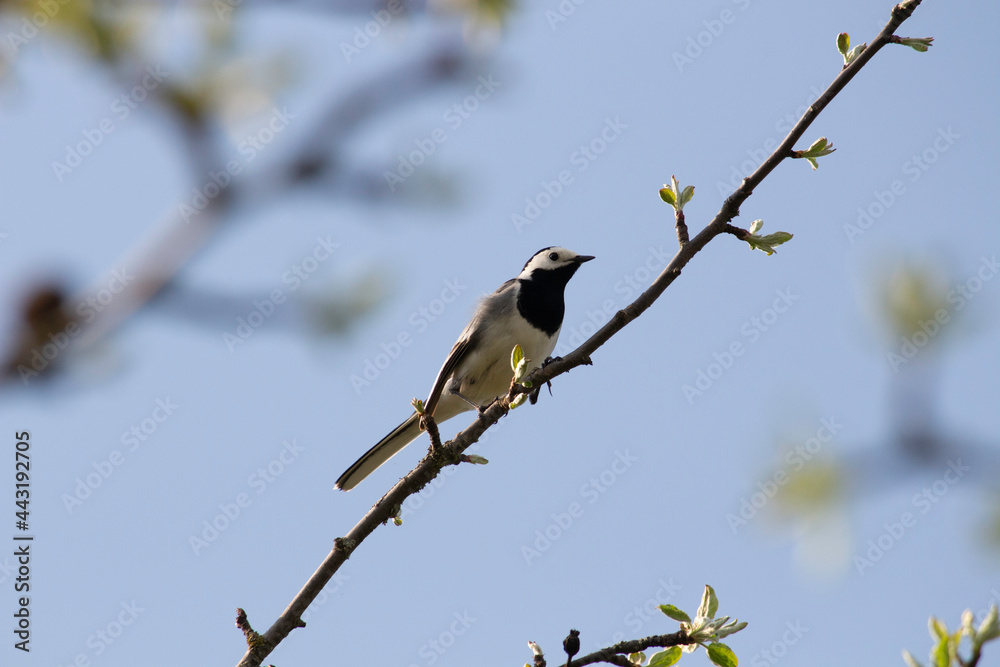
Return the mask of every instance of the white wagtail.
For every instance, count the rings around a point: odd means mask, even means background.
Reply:
[[[424,407],[425,413],[433,416],[438,424],[473,408],[483,408],[498,397],[508,392],[513,376],[510,364],[511,353],[515,345],[520,345],[530,364],[537,367],[550,356],[556,345],[564,314],[564,288],[582,263],[592,260],[593,256],[579,255],[562,247],[547,247],[533,254],[517,277],[506,282],[492,294],[484,297],[439,371]],[[416,412],[382,439],[344,472],[336,482],[336,487],[346,491],[354,487],[418,436],[420,431]]]

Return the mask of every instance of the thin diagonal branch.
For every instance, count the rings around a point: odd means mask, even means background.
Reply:
[[[891,19],[863,53],[839,73],[830,85],[809,108],[777,148],[726,200],[714,219],[688,243],[684,244],[659,276],[637,299],[614,315],[606,325],[568,355],[532,372],[528,377],[534,388],[579,366],[591,363],[590,356],[613,336],[648,309],[673,282],[692,258],[719,234],[730,232],[730,221],[737,216],[741,205],[782,160],[790,157],[792,149],[818,115],[874,55],[887,43],[898,26],[910,16],[921,0],[908,0],[893,7]],[[380,525],[395,517],[406,498],[420,490],[438,474],[443,466],[460,463],[462,453],[480,438],[482,434],[509,411],[510,400],[519,394],[532,391],[522,385],[515,385],[506,397],[493,403],[452,440],[428,453],[413,470],[393,486],[343,538],[338,538],[333,549],[256,646],[250,647],[239,662],[239,667],[259,667],[264,658],[296,627],[302,627],[301,615],[360,543]],[[623,642],[607,649],[617,653],[618,646],[630,653],[631,642]],[[577,667],[597,661],[585,656],[571,663]],[[619,664],[610,652],[603,661]],[[657,644],[649,644],[633,650],[641,650]]]

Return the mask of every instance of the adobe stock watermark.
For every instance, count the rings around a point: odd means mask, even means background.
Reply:
[[[549,25],[550,29],[555,32],[560,24],[566,21],[575,14],[578,8],[586,2],[586,0],[559,0],[554,9],[548,9],[544,12],[544,16]]]
[[[1000,591],[996,588],[992,588],[990,592],[991,596],[987,604],[977,612],[975,618],[982,619],[986,616],[994,605],[1000,605]],[[0,583],[2,583],[2,579],[0,579]]]
[[[8,31],[7,42],[12,54],[16,55],[20,49],[36,36],[55,18],[62,8],[74,0],[41,0],[32,4],[37,10],[23,17],[18,31]]]
[[[28,355],[29,365],[21,363],[15,368],[26,386],[32,378],[36,377],[58,358],[83,331],[81,323],[88,324],[107,309],[115,299],[135,278],[127,268],[114,269],[96,290],[77,303],[75,310],[75,317],[68,322],[62,330],[48,333],[48,341],[35,346]]]
[[[349,378],[350,384],[359,397],[363,389],[371,385],[413,342],[415,336],[423,333],[442,315],[450,304],[454,303],[467,286],[462,284],[456,278],[445,281],[439,296],[412,312],[407,319],[410,328],[401,331],[387,342],[383,341],[379,345],[380,351],[365,359],[360,374],[352,374]]]
[[[613,645],[630,638],[638,637],[647,623],[651,622],[662,625],[663,615],[659,608],[660,605],[667,604],[674,600],[683,587],[674,582],[672,577],[665,580],[661,578],[656,582],[658,586],[652,596],[626,613],[622,619],[622,624],[625,630],[616,631],[609,641],[594,641],[594,647],[599,648]]]
[[[395,171],[384,170],[384,178],[391,192],[395,192],[397,187],[403,185],[407,179],[415,173],[439,147],[449,139],[449,132],[457,131],[485,101],[489,100],[502,83],[495,80],[493,74],[478,77],[478,84],[471,93],[458,102],[450,106],[441,116],[445,126],[438,126],[424,137],[413,140],[414,148],[408,152],[399,154]]]
[[[228,19],[236,8],[243,4],[243,0],[213,0],[213,7],[216,11],[217,16],[220,20],[224,20]]]
[[[857,216],[854,222],[845,222],[842,227],[849,244],[854,245],[857,239],[874,226],[877,221],[882,218],[898,199],[908,191],[907,182],[897,177],[889,183],[885,190],[875,190],[869,204],[857,208]],[[901,165],[900,170],[903,176],[907,176],[910,184],[916,183],[961,137],[949,127],[937,127],[936,135],[929,145],[919,153],[915,153]]]
[[[106,458],[91,463],[91,469],[83,477],[78,476],[72,493],[62,493],[61,499],[69,516],[88,499],[124,464],[129,454],[135,453],[149,441],[163,423],[167,421],[181,406],[175,403],[168,397],[155,399],[153,408],[149,415],[131,425],[129,429],[122,432],[120,439],[123,449],[112,450]]]
[[[604,299],[599,309],[585,311],[586,318],[578,324],[568,326],[564,323],[554,355],[563,356],[584,342],[609,320],[623,305],[629,303],[648,286],[669,262],[673,255],[661,245],[657,247],[649,246],[647,255],[644,261],[631,271],[623,275],[613,286],[614,293],[621,296],[617,299]]]
[[[785,136],[791,131],[798,120],[809,108],[815,99],[819,97],[823,91],[813,84],[810,88],[809,94],[798,107],[778,118],[774,124],[774,134],[763,141],[760,148],[744,150],[748,158],[737,165],[731,165],[728,181],[717,180],[716,185],[720,197],[726,197],[739,187],[744,178],[749,177],[771,154]]]
[[[423,665],[429,666],[435,664],[456,642],[458,638],[462,636],[477,622],[477,618],[472,616],[467,609],[460,612],[454,612],[451,621],[446,628],[435,637],[428,639],[418,648],[417,653],[421,659],[421,663],[410,663],[409,667],[419,667]]]
[[[209,519],[203,521],[200,532],[196,534],[192,533],[187,540],[194,555],[198,556],[213,543],[252,505],[254,497],[247,492],[240,492],[231,501],[218,504],[219,512]],[[282,447],[278,454],[265,465],[259,468],[247,478],[247,485],[257,497],[266,491],[298,458],[306,448],[297,444],[297,439],[282,441]]]
[[[948,461],[948,468],[943,472],[942,476],[913,495],[910,504],[916,512],[906,511],[902,512],[896,521],[882,523],[884,531],[875,538],[867,541],[863,554],[856,554],[853,558],[853,563],[859,575],[864,576],[866,570],[870,569],[901,541],[905,534],[916,525],[920,517],[930,512],[971,469],[959,459]]]
[[[835,416],[821,418],[819,427],[814,435],[787,452],[783,457],[784,465],[776,469],[769,478],[756,483],[757,490],[740,498],[738,512],[726,514],[726,521],[734,535],[739,529],[749,524],[766,504],[777,495],[781,487],[787,484],[794,473],[803,470],[810,461],[817,456],[826,444],[830,443],[843,428],[843,424],[837,423]]]
[[[414,515],[446,484],[449,479],[461,470],[467,470],[466,466],[449,465],[442,468],[440,473],[418,492],[409,496],[402,504],[398,518],[404,522]],[[475,443],[465,450],[465,454],[479,454],[482,448],[493,434],[503,428],[507,420],[501,420],[485,432]],[[423,435],[421,441],[424,446],[429,445],[429,440]]]
[[[581,145],[569,155],[568,161],[571,168],[560,170],[551,180],[543,179],[538,190],[532,195],[525,197],[524,208],[511,214],[511,222],[515,230],[520,234],[524,228],[534,223],[541,215],[557,199],[575,182],[576,176],[586,171],[599,157],[605,153],[610,145],[616,142],[629,126],[621,121],[619,115],[613,118],[607,117],[601,130],[589,141]]]
[[[938,308],[932,317],[918,322],[919,329],[907,336],[901,336],[899,350],[887,352],[887,362],[894,373],[898,373],[901,367],[909,363],[951,322],[953,313],[961,310],[995,277],[1000,269],[1000,264],[994,255],[989,258],[982,256],[980,266],[970,277],[954,286],[946,295],[946,301],[952,308]]]
[[[564,512],[550,514],[552,522],[543,528],[535,531],[533,543],[520,546],[520,553],[528,565],[548,551],[585,513],[586,508],[583,503],[574,501],[569,504]],[[640,459],[630,454],[629,448],[622,451],[616,449],[615,456],[607,468],[581,485],[579,492],[580,497],[585,500],[587,505],[593,505]]]
[[[383,9],[371,10],[370,14],[372,18],[363,25],[355,28],[351,42],[341,41],[339,47],[347,63],[351,63],[352,59],[357,56],[377,39],[393,20],[398,15],[403,12],[405,8],[403,0],[388,0]]]
[[[289,295],[298,290],[341,245],[328,237],[317,237],[316,242],[310,253],[283,273],[281,278],[282,284],[287,285],[287,289],[274,288],[267,297],[259,300],[253,300],[251,310],[244,316],[238,316],[234,330],[223,332],[222,339],[230,353],[234,353],[238,347],[244,343],[277,311],[278,307],[286,302]]]
[[[784,633],[768,647],[755,654],[750,661],[751,667],[769,667],[776,664],[789,653],[789,648],[796,645],[810,629],[803,626],[800,620],[786,622]]]
[[[713,360],[704,367],[696,369],[694,383],[682,385],[681,389],[689,405],[693,405],[695,400],[713,387],[725,373],[733,367],[737,360],[773,326],[783,314],[787,313],[791,306],[801,298],[791,292],[791,288],[776,291],[776,296],[770,307],[764,309],[760,314],[749,319],[740,328],[741,338],[734,339],[723,351],[712,353]]]
[[[271,109],[268,119],[254,132],[247,135],[237,143],[236,148],[240,159],[231,159],[218,171],[210,170],[206,181],[192,189],[190,198],[178,204],[178,212],[184,220],[188,224],[210,205],[232,182],[234,177],[242,173],[244,168],[255,160],[257,156],[274,142],[277,136],[284,132],[290,125],[292,120],[297,118],[297,114],[289,111],[286,107]]]
[[[18,566],[12,559],[10,555],[4,555],[0,561],[0,586],[9,580],[13,575],[17,574]]]
[[[702,22],[704,28],[695,35],[687,38],[685,47],[682,52],[674,51],[672,55],[673,61],[679,73],[683,73],[685,67],[691,65],[709,49],[723,33],[727,27],[735,23],[738,16],[733,10],[726,8],[720,11],[717,17],[711,19],[707,19]],[[751,0],[730,0],[740,11],[744,11],[751,5]]]
[[[110,105],[112,116],[105,116],[92,127],[85,128],[80,132],[84,137],[74,144],[66,144],[64,157],[62,162],[55,160],[51,162],[52,171],[60,184],[66,177],[82,164],[85,159],[92,154],[117,127],[119,123],[124,122],[131,114],[170,74],[160,64],[146,67],[146,73],[135,87],[115,98]]]
[[[66,663],[66,667],[91,667],[93,661],[106,653],[115,642],[121,638],[127,628],[133,625],[146,608],[138,606],[134,599],[129,602],[121,601],[119,610],[112,620],[96,630],[87,637],[85,645],[90,651],[77,653],[72,660]]]

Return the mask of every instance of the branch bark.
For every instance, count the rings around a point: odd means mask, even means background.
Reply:
[[[632,653],[643,651],[649,648],[662,648],[687,645],[692,643],[686,632],[680,631],[674,633],[652,636],[640,639],[623,641],[613,645],[580,657],[570,662],[568,667],[579,667],[602,662],[619,665],[630,665],[626,657]]]
[[[645,312],[674,281],[691,259],[719,234],[732,233],[739,237],[747,232],[730,224],[742,205],[755,189],[782,161],[791,156],[794,145],[833,99],[892,37],[896,29],[910,16],[922,0],[907,0],[893,8],[890,20],[861,54],[841,71],[824,92],[817,98],[771,155],[727,198],[713,220],[693,238],[682,245],[669,264],[646,290],[630,304],[615,314],[608,323],[572,352],[531,373],[528,377],[533,387],[537,387],[581,365],[591,365],[591,355],[627,325]],[[380,525],[397,516],[406,498],[419,491],[437,475],[443,466],[460,463],[463,452],[480,438],[485,431],[507,414],[511,400],[519,394],[533,391],[521,385],[514,385],[507,396],[496,401],[478,415],[477,419],[452,440],[430,450],[414,469],[393,486],[343,538],[337,538],[333,549],[273,625],[247,650],[238,667],[259,667],[264,658],[297,627],[302,627],[301,615],[360,543]],[[575,667],[602,661],[617,664],[614,655],[642,650],[651,646],[670,646],[678,644],[642,644],[648,640],[674,637],[683,633],[623,642],[573,661]]]

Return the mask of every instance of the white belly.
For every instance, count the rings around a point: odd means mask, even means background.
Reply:
[[[512,332],[504,332],[490,348],[476,351],[460,364],[447,383],[436,411],[438,421],[443,421],[461,412],[472,409],[471,405],[450,391],[455,387],[465,397],[481,406],[485,406],[495,398],[508,393],[513,376],[510,361],[511,352],[516,344],[520,344],[528,360],[529,369],[540,367],[542,363],[553,352],[559,333],[550,338],[544,332],[531,328],[516,335]],[[477,369],[477,373],[469,373],[465,369]]]

